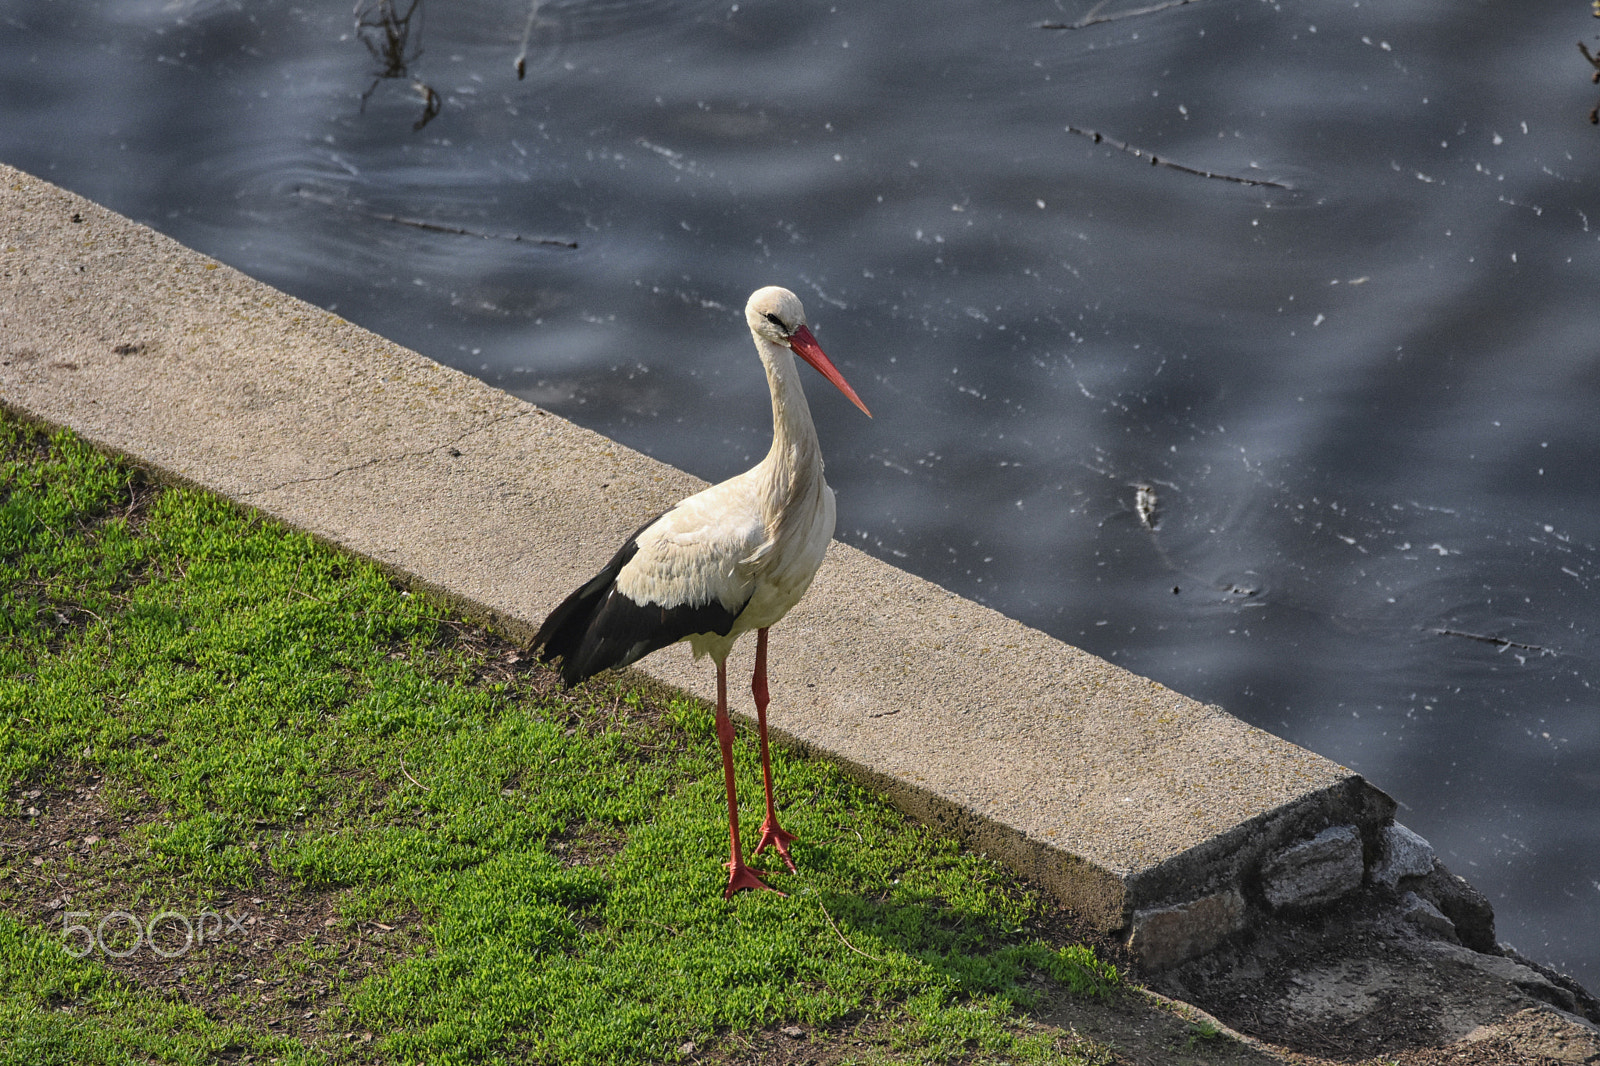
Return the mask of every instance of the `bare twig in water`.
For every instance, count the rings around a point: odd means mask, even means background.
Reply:
[[[396,8],[392,0],[358,0],[354,12],[357,34],[374,59],[382,65],[379,78],[398,78],[407,76],[407,66],[422,55],[420,43],[414,52],[409,49],[410,22],[420,6],[421,0],[414,0],[402,15]]]
[[[1554,650],[1540,646],[1508,640],[1504,638],[1453,630],[1445,627],[1432,630],[1435,634],[1462,638],[1490,644],[1499,647],[1502,652],[1508,648],[1515,648],[1552,656],[1557,654]]]
[[[430,86],[419,80],[413,80],[412,87],[424,98],[424,110],[422,115],[413,125],[413,131],[419,131],[440,113],[442,102],[436,91]]]
[[[1578,42],[1578,46],[1587,61],[1596,69],[1592,77],[1592,81],[1600,84],[1600,58],[1591,52],[1583,42]]]
[[[383,213],[368,213],[370,218],[429,231],[488,239],[496,239],[575,249],[579,246],[577,242],[553,238],[526,238],[520,234],[494,234]]]
[[[1091,140],[1097,144],[1104,144],[1138,158],[1148,159],[1152,165],[1162,166],[1192,175],[1250,186],[1275,188],[1288,190],[1292,187],[1284,183],[1265,179],[1248,178],[1229,174],[1209,171],[1181,164],[1095,132],[1069,125],[1063,128],[1068,132]]]
[[[409,66],[423,54],[420,42],[413,50],[410,46],[411,21],[414,15],[421,15],[421,0],[413,0],[403,13],[396,7],[395,0],[358,0],[354,13],[357,34],[372,56],[381,66],[372,83],[360,99],[363,112],[369,97],[383,80],[409,77]],[[440,113],[442,101],[435,89],[418,79],[412,77],[412,86],[424,100],[423,114],[413,126],[413,130],[420,130]]]
[[[518,79],[523,80],[525,76],[527,54],[532,31],[538,19],[540,0],[531,0],[531,5],[521,42],[520,50],[515,59],[514,64]]]
[[[1099,24],[1152,14],[1196,2],[1196,0],[1167,0],[1141,8],[1125,10],[1102,15],[1100,10],[1106,6],[1107,0],[1103,0],[1075,23],[1049,22],[1040,23],[1038,28],[1053,30],[1076,30]]]
[[[544,237],[528,237],[521,234],[497,234],[381,212],[367,211],[355,205],[345,203],[333,197],[317,194],[305,189],[297,189],[295,194],[302,198],[330,206],[343,207],[373,219],[432,232],[472,237],[488,240],[499,240],[570,249],[579,248],[578,243],[567,239]]]
[[[1584,57],[1595,69],[1592,78],[1593,82],[1600,83],[1600,58],[1591,52],[1583,42],[1578,42],[1578,46]],[[1593,124],[1600,124],[1600,104],[1589,112],[1589,121]],[[1600,18],[1600,7],[1596,7],[1595,16]]]

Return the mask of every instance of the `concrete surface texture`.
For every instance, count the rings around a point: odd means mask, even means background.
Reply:
[[[0,165],[0,400],[13,410],[72,429],[149,467],[225,495],[392,568],[517,638],[527,638],[547,611],[642,522],[704,483],[259,283],[70,193]],[[1375,856],[1394,804],[1348,769],[837,543],[807,597],[772,633],[772,728],[790,742],[845,764],[916,815],[945,826],[1041,882],[1104,929],[1129,929],[1140,912],[1164,915],[1146,926],[1157,956],[1187,957],[1270,909],[1256,886],[1262,864],[1335,825],[1354,849]],[[639,664],[649,675],[712,699],[715,671],[679,645]],[[729,317],[727,353],[760,373],[741,320]],[[753,640],[730,659],[730,676],[749,676]],[[1183,906],[1196,900],[1205,921],[1185,925]]]

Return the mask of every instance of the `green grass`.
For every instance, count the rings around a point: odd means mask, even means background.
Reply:
[[[990,863],[910,822],[826,763],[773,752],[786,828],[797,833],[799,873],[768,876],[790,896],[748,893],[724,902],[725,812],[710,713],[695,700],[630,688],[615,678],[562,695],[545,672],[367,564],[196,490],[148,486],[137,471],[72,438],[3,418],[0,424],[0,786],[7,808],[0,857],[0,1034],[0,1063],[321,1061],[622,1063],[736,1056],[742,1037],[798,1024],[836,1061],[1080,1062],[1081,1044],[1027,1016],[1049,995],[1111,995],[1121,977],[1087,948],[1034,933],[1049,907]],[[131,955],[71,957],[66,926],[111,915],[196,914],[248,897],[266,919],[276,907],[299,939],[262,946],[228,934],[193,952],[162,959],[114,920],[102,938]],[[744,737],[737,747],[745,824],[759,823],[759,773]]]

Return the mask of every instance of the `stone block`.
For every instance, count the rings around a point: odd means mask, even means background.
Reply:
[[[1492,906],[1487,899],[1465,880],[1452,873],[1436,857],[1429,875],[1415,885],[1416,893],[1433,905],[1451,921],[1462,944],[1476,952],[1493,955],[1500,952],[1496,937]]]
[[[1325,829],[1310,840],[1286,848],[1265,861],[1262,871],[1262,887],[1268,902],[1273,909],[1308,909],[1331,902],[1359,887],[1363,879],[1364,868],[1361,838],[1355,826],[1341,825]]]
[[[1393,823],[1382,830],[1380,835],[1381,845],[1380,857],[1374,865],[1371,875],[1374,883],[1393,888],[1402,878],[1427,875],[1432,871],[1435,854],[1430,844],[1417,833],[1398,823]]]
[[[1246,902],[1237,890],[1230,889],[1183,904],[1135,912],[1128,948],[1151,970],[1162,970],[1213,950],[1232,934],[1245,927],[1247,915]]]
[[[1419,928],[1437,935],[1453,937],[1457,934],[1454,924],[1440,911],[1434,905],[1413,892],[1406,892],[1401,898],[1399,909],[1402,917]]]

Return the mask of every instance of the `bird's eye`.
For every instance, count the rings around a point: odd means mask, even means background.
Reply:
[[[775,313],[768,312],[765,317],[768,321],[776,326],[787,334],[789,329]]]

